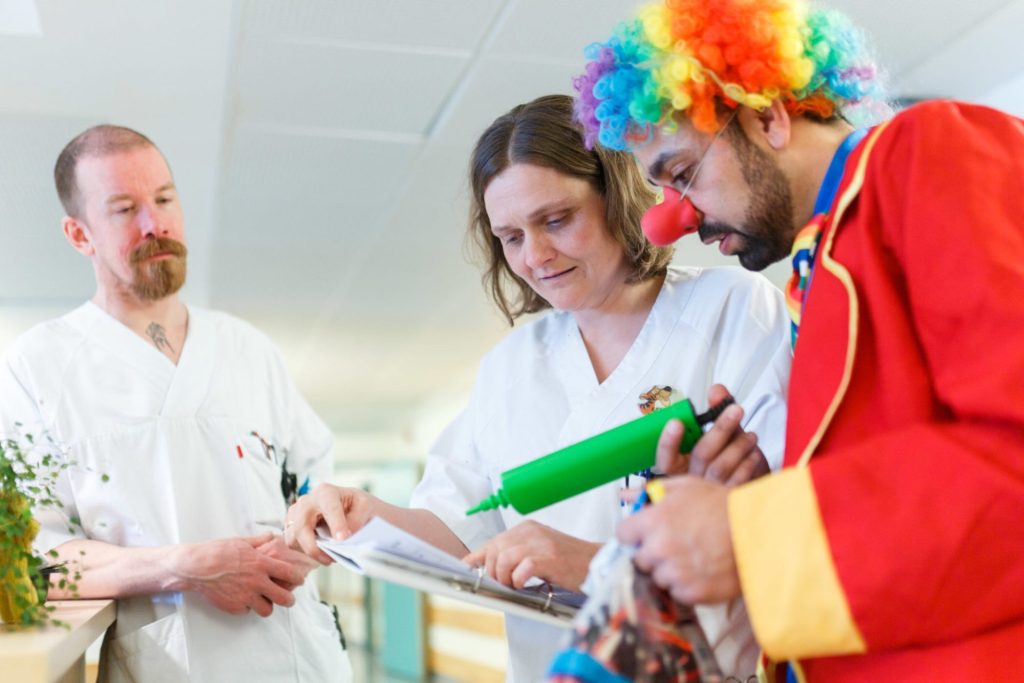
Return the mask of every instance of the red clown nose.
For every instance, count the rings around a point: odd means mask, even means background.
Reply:
[[[679,192],[671,188],[663,188],[664,197],[663,201],[647,210],[641,219],[641,229],[649,241],[658,246],[666,246],[672,244],[683,236],[697,231],[700,225],[700,218],[696,209],[688,198],[682,198]]]

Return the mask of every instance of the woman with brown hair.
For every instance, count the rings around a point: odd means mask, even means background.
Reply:
[[[726,447],[693,451],[688,471],[729,483],[745,482],[779,464],[790,358],[788,323],[781,294],[762,277],[734,268],[670,268],[671,250],[652,246],[643,238],[638,221],[656,198],[629,154],[585,146],[568,96],[547,96],[519,106],[496,120],[477,141],[471,164],[472,203],[470,232],[485,258],[484,286],[512,325],[525,314],[554,309],[516,329],[484,357],[470,404],[429,452],[424,476],[408,509],[391,506],[359,490],[322,485],[289,510],[290,539],[317,559],[329,561],[316,547],[313,529],[322,519],[335,535],[347,536],[376,514],[473,564],[484,565],[489,575],[518,588],[534,576],[577,591],[599,546],[611,538],[622,514],[618,496],[625,482],[615,482],[523,517],[510,508],[467,517],[464,511],[499,488],[501,472],[640,416],[643,411],[685,396],[702,405],[714,383],[729,385],[738,405],[726,410],[713,427],[725,436]],[[511,681],[540,681],[561,637],[556,629],[507,616]],[[703,623],[725,669],[743,659],[743,669],[757,653],[741,608],[722,606]],[[668,438],[681,435],[681,424],[669,423]]]

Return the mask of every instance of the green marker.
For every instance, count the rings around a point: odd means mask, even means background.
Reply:
[[[680,419],[684,425],[684,434],[679,453],[689,453],[702,435],[704,425],[712,423],[733,400],[731,396],[701,415],[695,414],[692,403],[685,398],[667,407],[502,473],[502,488],[467,511],[467,515],[509,506],[522,514],[530,513],[628,475],[646,470],[654,465],[658,440],[665,425],[670,419]]]

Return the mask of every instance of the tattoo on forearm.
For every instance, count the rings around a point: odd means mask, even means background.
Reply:
[[[176,353],[168,340],[166,334],[164,327],[154,321],[147,327],[146,332],[158,350],[162,352],[166,349],[172,353]]]

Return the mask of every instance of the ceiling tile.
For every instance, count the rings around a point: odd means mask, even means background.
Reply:
[[[976,101],[990,91],[1024,74],[1024,53],[1021,49],[1020,30],[1024,25],[1024,0],[1019,0],[1004,5],[992,14],[963,28],[951,31],[947,23],[936,27],[936,36],[941,30],[943,51],[930,51],[925,58],[899,74],[900,94],[939,97],[943,96]],[[978,45],[985,45],[984,50],[979,50]],[[979,8],[972,6],[972,11],[977,12]]]
[[[512,57],[521,60],[555,60],[577,65],[577,70],[583,66],[583,49],[592,42],[606,40],[616,23],[632,16],[635,8],[641,4],[638,0],[561,0],[554,2],[547,0],[519,0],[513,7],[507,18],[497,30],[495,40],[488,46],[490,56]]]
[[[224,173],[224,196],[220,212],[221,238],[227,245],[243,240],[255,244],[275,245],[285,237],[303,242],[326,243],[357,238],[366,231],[375,230],[394,199],[395,186],[401,185],[418,151],[418,145],[278,134],[242,129],[236,134]]]
[[[1014,3],[1014,0],[973,0],[969,3],[951,2],[943,7],[934,0],[902,0],[895,2],[852,0],[832,0],[828,5],[846,13],[856,24],[864,29],[882,65],[894,78],[897,86],[903,73],[939,54],[953,41],[1002,7]]]
[[[243,124],[263,124],[424,134],[468,63],[467,57],[447,55],[421,55],[414,58],[399,52],[250,39],[245,41],[239,59],[237,83],[238,121]]]
[[[448,115],[437,128],[434,136],[439,143],[465,149],[467,165],[469,152],[480,134],[498,117],[517,105],[547,94],[572,94],[571,80],[576,68],[567,64],[536,62],[523,63],[498,57],[486,57],[474,65],[461,89],[459,98],[453,102]]]
[[[5,37],[0,42],[0,64],[7,65],[0,72],[0,110],[43,112],[125,118],[134,117],[148,118],[158,111],[218,105],[225,85],[221,77],[227,68],[231,13],[229,3],[210,3],[203,0],[158,1],[106,0],[102,2],[70,3],[59,0],[38,0],[43,33],[41,37]],[[219,116],[211,112],[211,121],[219,123]]]
[[[274,134],[243,129],[236,135],[226,168],[218,231],[213,244],[216,267],[210,277],[213,302],[235,310],[269,312],[276,310],[303,311],[308,317],[333,304],[332,297],[348,295],[346,284],[354,273],[361,270],[393,200],[393,186],[402,183],[417,152],[417,145]]]
[[[430,47],[469,50],[474,47],[501,4],[500,0],[349,0],[304,0],[300,2],[283,2],[264,0],[246,0],[243,4],[243,26],[246,33],[275,36],[288,36],[317,40],[362,42],[419,47]]]

